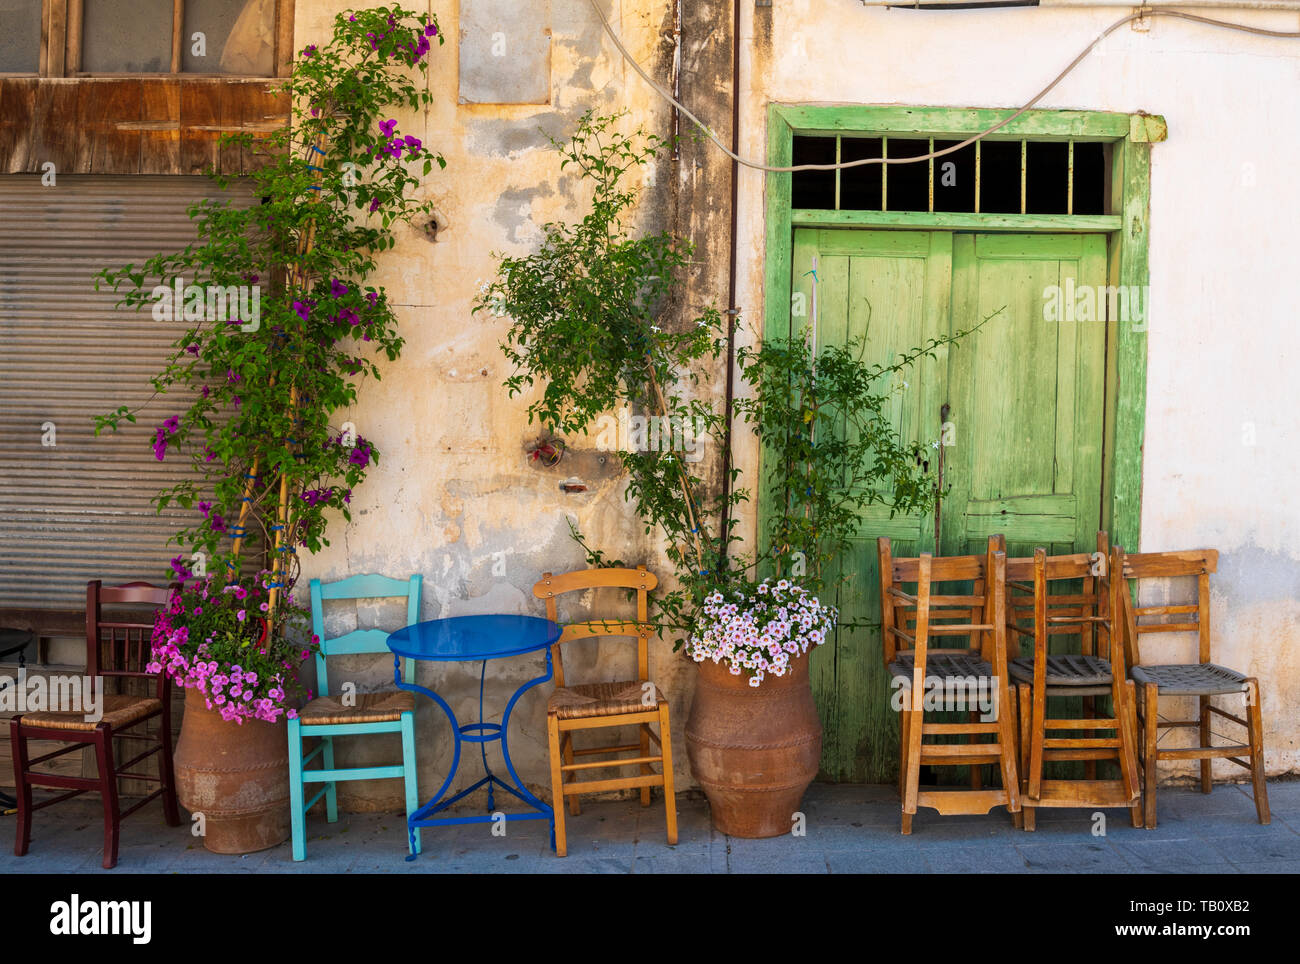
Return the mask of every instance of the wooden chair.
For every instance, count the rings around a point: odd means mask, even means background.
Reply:
[[[1115,627],[1111,615],[1121,613],[1117,597],[1122,591],[1122,579],[1108,577],[1123,560],[1120,549],[1107,553],[1105,533],[1098,533],[1098,553],[1048,556],[1045,549],[1037,549],[1032,558],[1007,560],[1008,630],[1032,642],[1030,655],[1015,655],[1021,646],[1013,644],[1008,668],[1018,692],[1018,704],[1022,814],[1017,823],[1029,832],[1035,830],[1035,810],[1040,807],[1128,807],[1134,828],[1142,825],[1137,762],[1134,683],[1126,678],[1122,627]],[[1057,761],[1086,761],[1084,779],[1045,778],[1045,764]],[[1049,699],[1082,698],[1082,713],[1047,715]],[[1115,761],[1119,770],[1118,778],[1097,780],[1096,761]],[[1092,704],[1093,698],[1110,696],[1113,715],[1097,717]],[[1058,636],[1078,638],[1073,652],[1064,653],[1049,644]],[[1080,589],[1061,584],[1078,582]]]
[[[1142,580],[1195,579],[1195,601],[1189,604],[1138,606],[1126,592],[1121,594],[1127,622],[1126,644],[1131,676],[1142,690],[1136,706],[1142,725],[1141,757],[1144,773],[1142,798],[1146,828],[1156,827],[1157,764],[1160,760],[1200,759],[1202,793],[1212,792],[1212,759],[1222,757],[1250,771],[1258,820],[1262,825],[1271,822],[1265,775],[1260,687],[1257,679],[1211,662],[1210,575],[1217,570],[1217,550],[1201,550],[1134,554],[1124,557],[1123,574],[1140,592]],[[1199,645],[1198,663],[1150,664],[1143,661],[1139,638],[1150,633],[1195,632]],[[1165,720],[1158,715],[1158,703],[1161,696],[1196,697],[1200,705],[1197,720]],[[1219,716],[1245,728],[1247,742],[1213,746],[1212,717]],[[1163,749],[1158,746],[1161,729],[1188,728],[1199,730],[1199,746]],[[1239,695],[1246,704],[1243,718],[1211,704],[1212,696]]]
[[[407,599],[406,626],[418,621],[423,577],[417,574],[405,580],[367,573],[324,585],[316,578],[310,584],[312,631],[321,640],[316,662],[318,696],[307,704],[296,719],[288,720],[292,853],[294,861],[305,860],[305,815],[324,795],[328,823],[337,822],[337,781],[402,778],[404,785],[407,818],[419,807],[414,731],[415,703],[413,694],[393,687],[372,692],[331,695],[326,659],[332,656],[381,653],[391,655],[386,643],[389,633],[379,629],[355,630],[334,638],[326,637],[323,609],[325,600],[348,600],[368,598],[403,598]],[[335,736],[393,733],[401,733],[402,760],[400,764],[335,769],[333,740]],[[420,833],[418,827],[407,845],[412,853],[420,853]],[[325,787],[305,801],[306,783],[325,783]],[[403,679],[413,679],[411,660],[406,658],[403,665]],[[304,755],[303,739],[317,737],[317,746]],[[322,768],[308,770],[305,765],[321,755]]]
[[[547,704],[547,721],[553,798],[556,855],[562,857],[567,853],[564,805],[567,798],[571,816],[580,815],[579,794],[639,787],[642,807],[651,805],[651,786],[663,787],[668,844],[677,844],[677,829],[668,702],[648,678],[648,643],[652,628],[648,623],[648,593],[657,586],[657,577],[641,566],[635,569],[603,568],[555,575],[547,572],[533,588],[534,595],[545,600],[548,619],[558,622],[556,597],[564,593],[605,587],[636,590],[636,622],[598,619],[567,624],[552,650],[556,689]],[[560,647],[576,640],[610,637],[636,638],[637,651],[637,679],[629,681],[568,685],[565,678]],[[639,742],[574,749],[573,735],[577,730],[637,726]],[[577,776],[585,770],[638,766],[638,776],[580,781]],[[636,751],[635,758],[575,762],[577,757],[616,755]],[[650,741],[654,741],[659,753],[650,754]],[[650,729],[657,722],[658,736]],[[658,763],[660,772],[655,773],[652,764]]]
[[[86,682],[99,688],[103,716],[97,721],[86,720],[84,709],[31,712],[12,718],[10,727],[17,800],[16,856],[26,855],[31,841],[32,812],[92,790],[100,791],[103,802],[104,835],[103,868],[112,869],[117,863],[120,821],[158,797],[162,797],[165,822],[170,826],[181,825],[173,774],[170,685],[164,675],[145,671],[151,659],[152,613],[147,621],[131,621],[123,614],[104,619],[103,607],[167,606],[171,591],[141,581],[106,588],[96,579],[87,584],[86,624],[87,652]],[[33,771],[33,766],[89,746],[94,748],[97,774],[91,778]],[[125,810],[119,809],[118,780],[128,778],[159,784],[159,788]],[[103,692],[104,683],[107,678],[151,680],[152,695],[119,695]],[[28,740],[58,741],[69,745],[32,759],[28,755]],[[117,762],[116,739],[146,744],[144,749],[124,762]],[[66,793],[33,805],[32,787],[67,789]],[[159,775],[131,772],[130,768],[157,753]],[[137,728],[158,719],[157,733],[137,732]]]
[[[1005,555],[991,538],[985,556],[893,558],[889,538],[879,539],[883,645],[886,665],[902,691],[899,788],[902,801],[902,834],[911,833],[912,818],[920,806],[933,807],[943,814],[987,813],[994,806],[1005,805],[1011,813],[1020,811],[1020,790],[1015,753],[1015,706],[1007,686],[1005,598]],[[926,695],[941,687],[944,694],[987,694],[993,699],[993,720],[973,718],[970,722],[927,722]],[[922,790],[919,785],[921,766],[969,766],[974,770],[985,763],[999,767],[1001,788],[980,789],[973,771],[971,790]],[[966,637],[966,647],[931,647],[931,637]],[[936,584],[974,583],[974,591],[934,592]],[[966,744],[925,742],[928,737],[968,737]],[[908,593],[901,587],[915,582],[915,593]],[[992,742],[976,742],[990,736]]]

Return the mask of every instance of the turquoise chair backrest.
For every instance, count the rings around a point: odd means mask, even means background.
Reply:
[[[312,631],[321,641],[316,657],[318,695],[328,695],[329,687],[326,660],[328,656],[377,653],[390,653],[387,645],[388,631],[377,629],[357,629],[338,637],[326,638],[322,603],[327,600],[382,598],[407,598],[406,626],[415,624],[419,618],[422,583],[422,575],[415,574],[404,580],[373,574],[360,574],[332,583],[321,583],[319,579],[311,579],[310,587]],[[410,658],[403,659],[403,679],[408,682],[413,678]]]

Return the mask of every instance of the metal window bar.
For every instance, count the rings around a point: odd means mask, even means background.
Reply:
[[[1027,208],[1027,141],[1022,139],[1020,143],[1021,148],[1020,157],[1020,213],[1025,215]]]
[[[928,212],[934,213],[935,190],[934,179],[934,157],[930,156],[928,164]],[[930,137],[928,141],[928,151],[932,156],[934,152],[934,138]]]
[[[842,169],[837,167],[835,171],[835,211],[841,210],[841,181]],[[835,145],[835,162],[838,166],[842,161],[842,136],[837,135]]]
[[[881,212],[888,211],[887,196],[887,181],[888,163],[881,163]],[[888,137],[882,135],[881,141],[882,149],[882,161],[888,158]]]
[[[1070,139],[1068,143],[1067,204],[1067,215],[1073,215],[1074,191],[1074,140]]]
[[[975,186],[974,213],[980,213],[981,207],[981,183],[982,139],[975,142]]]

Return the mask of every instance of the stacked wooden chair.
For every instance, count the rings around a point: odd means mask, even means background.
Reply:
[[[15,855],[24,856],[31,844],[32,812],[92,790],[102,796],[104,828],[103,867],[110,870],[117,862],[121,820],[161,796],[166,825],[180,825],[173,770],[170,685],[163,674],[148,673],[154,616],[124,615],[122,609],[106,618],[102,607],[165,607],[171,591],[142,582],[106,587],[97,580],[88,582],[86,612],[87,678],[102,687],[107,678],[144,680],[148,695],[98,694],[103,703],[101,719],[89,721],[82,710],[57,709],[25,713],[9,721],[16,784],[17,812]],[[97,775],[77,776],[33,770],[34,765],[93,746]],[[120,809],[118,781],[125,777],[158,784],[158,788],[124,810]],[[29,755],[29,740],[57,741],[68,745],[31,759]],[[66,792],[34,805],[32,787],[62,789]],[[132,772],[131,768],[157,755],[157,773]],[[119,762],[120,742],[142,748],[127,760]],[[155,732],[148,732],[151,719],[156,722]]]
[[[993,538],[984,555],[937,558],[925,553],[915,558],[893,558],[889,538],[878,539],[884,657],[896,690],[901,690],[900,793],[902,800],[902,833],[909,834],[918,807],[931,807],[943,814],[977,814],[1002,805],[1014,814],[1020,810],[1020,783],[1017,772],[1015,706],[1008,689],[1005,604],[1006,556]],[[926,709],[926,694],[940,691],[946,694],[975,693],[992,697],[992,719],[968,711],[969,722],[934,722],[935,711]],[[972,789],[921,789],[921,766],[971,766]],[[1002,779],[1000,788],[981,788],[977,781],[978,767],[989,764],[998,768]],[[962,737],[966,742],[933,742]],[[964,640],[966,645],[943,645]],[[911,593],[903,587],[914,583]]]
[[[1132,676],[1141,690],[1137,705],[1143,728],[1141,760],[1144,772],[1142,793],[1145,827],[1156,827],[1156,785],[1158,761],[1200,759],[1200,781],[1203,794],[1212,792],[1212,759],[1224,758],[1250,771],[1258,820],[1262,825],[1271,822],[1265,776],[1259,680],[1211,661],[1210,577],[1217,569],[1217,550],[1205,550],[1132,554],[1123,559],[1123,578],[1135,581],[1140,600],[1143,580],[1195,580],[1194,602],[1175,605],[1134,605],[1127,591],[1122,594],[1126,625],[1127,656]],[[1139,639],[1145,635],[1170,632],[1195,634],[1198,642],[1197,663],[1145,663]],[[1200,709],[1195,719],[1161,719],[1158,700],[1162,697],[1196,698]],[[1198,746],[1161,749],[1159,744],[1162,729],[1189,728],[1198,731]],[[1212,744],[1214,718],[1224,719],[1245,729],[1246,743]],[[1243,704],[1241,716],[1211,703],[1215,696],[1233,696]]]
[[[650,806],[652,786],[663,787],[668,844],[677,844],[677,828],[668,703],[648,676],[648,642],[653,629],[648,620],[648,595],[657,585],[657,577],[641,565],[635,569],[608,568],[553,574],[547,571],[533,589],[534,595],[545,600],[548,619],[558,623],[557,597],[563,594],[605,588],[632,590],[636,598],[636,621],[595,619],[567,624],[551,650],[556,688],[547,705],[547,721],[555,823],[555,849],[558,857],[567,855],[565,802],[574,817],[580,814],[579,794],[639,788],[641,806]],[[561,648],[574,641],[610,638],[636,639],[637,679],[619,682],[572,684],[565,679]],[[578,731],[636,726],[638,742],[575,748],[573,738]],[[583,771],[637,767],[636,776],[578,780]],[[577,757],[614,757],[578,762]],[[650,743],[654,742],[657,752],[651,754]],[[637,756],[619,758],[629,751]],[[657,723],[658,735],[650,728]]]
[[[1098,552],[1051,556],[1041,547],[1029,558],[1007,560],[1008,631],[1032,645],[1013,644],[1008,668],[1018,693],[1021,799],[1022,812],[1017,824],[1034,831],[1037,807],[1129,807],[1133,826],[1142,826],[1137,763],[1137,731],[1134,683],[1126,678],[1123,627],[1114,617],[1122,614],[1122,579],[1109,577],[1122,566],[1123,550],[1108,551],[1105,533],[1098,533]],[[1086,761],[1083,779],[1047,778],[1046,764],[1067,761]],[[1098,780],[1097,761],[1114,761],[1119,776]],[[1111,713],[1097,716],[1094,700],[1109,697]]]

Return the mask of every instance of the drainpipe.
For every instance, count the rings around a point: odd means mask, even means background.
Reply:
[[[727,536],[731,512],[727,501],[731,493],[732,442],[735,354],[735,328],[738,311],[736,304],[738,244],[737,233],[737,217],[739,164],[733,159],[731,167],[727,331],[724,450],[722,485],[723,506],[722,511],[722,543],[719,559],[719,570],[726,570],[729,542]],[[740,116],[739,86],[740,82],[740,54],[741,0],[733,0],[733,34],[731,148],[733,155],[738,155],[740,148],[739,130]]]

